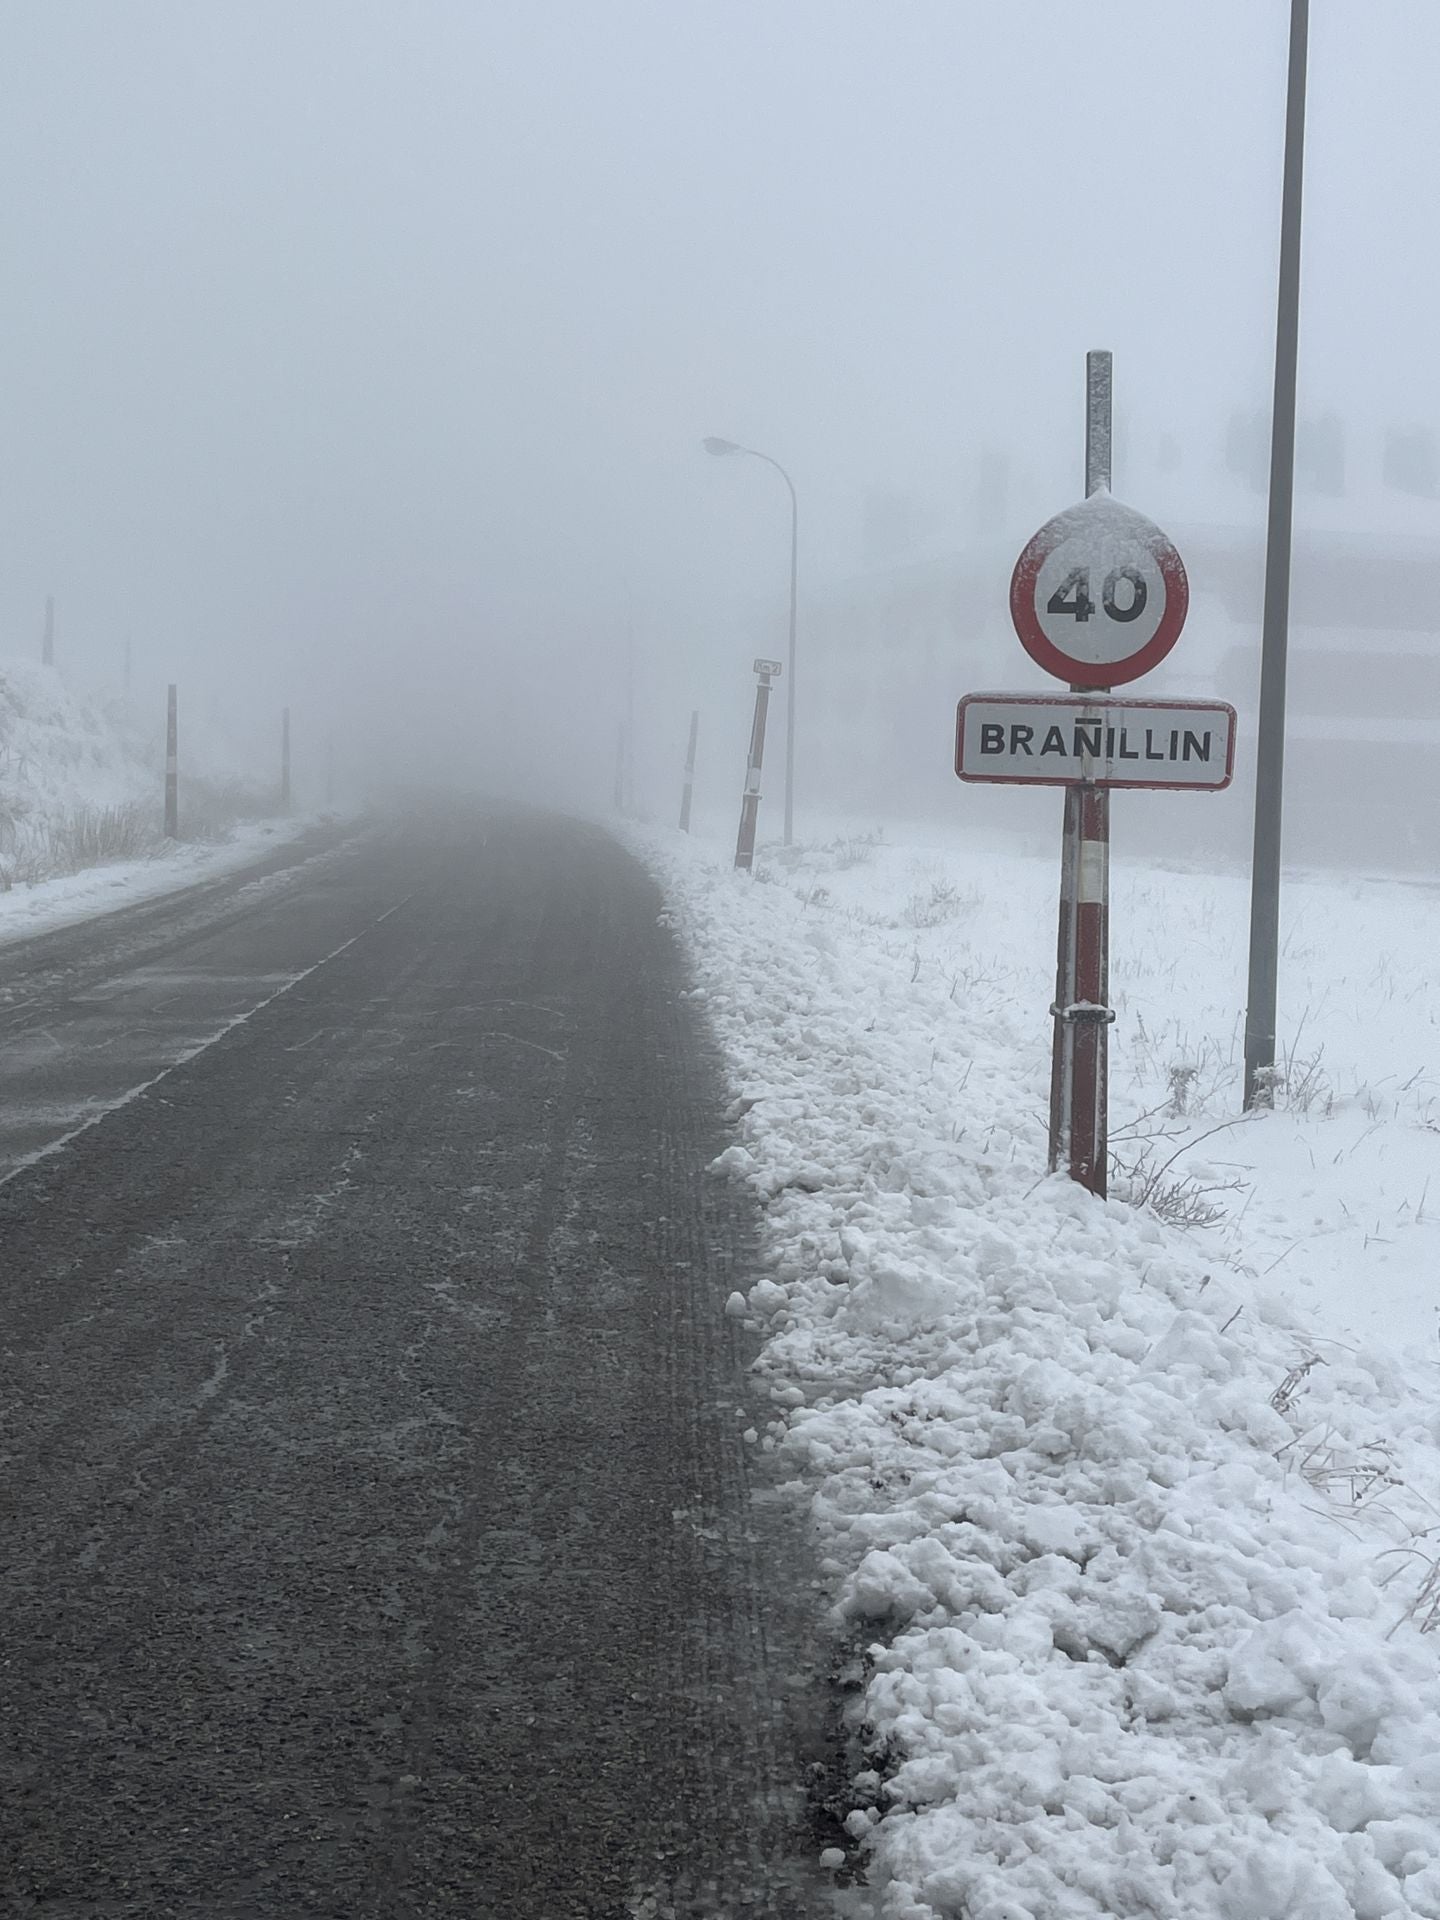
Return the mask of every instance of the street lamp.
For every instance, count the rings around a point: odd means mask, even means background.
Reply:
[[[789,848],[793,839],[794,754],[795,726],[795,669],[797,613],[798,535],[798,502],[793,481],[781,464],[766,453],[711,435],[703,439],[702,444],[708,454],[719,456],[739,454],[760,459],[779,473],[789,490],[791,505],[791,535],[789,625],[787,668],[785,793],[784,806],[784,845]]]

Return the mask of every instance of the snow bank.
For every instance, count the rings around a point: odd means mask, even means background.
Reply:
[[[335,816],[308,815],[277,821],[258,821],[240,824],[221,842],[171,844],[166,851],[142,859],[109,861],[98,867],[0,891],[0,946],[146,902],[199,883],[222,878],[270,855],[279,846],[333,820]]]
[[[809,1497],[839,1626],[861,1646],[859,1709],[873,1764],[858,1771],[848,1826],[885,1920],[1063,1920],[1137,1914],[1160,1920],[1440,1920],[1440,1680],[1430,1626],[1440,1612],[1440,1376],[1434,1348],[1385,1339],[1332,1288],[1304,1291],[1307,1248],[1352,1122],[1390,1134],[1414,1171],[1434,1144],[1426,1107],[1345,1093],[1377,1073],[1346,1064],[1343,985],[1311,980],[1311,1038],[1336,1044],[1326,1099],[1237,1125],[1224,1024],[1206,1037],[1195,1021],[1233,999],[1231,880],[1149,873],[1119,889],[1139,913],[1117,916],[1117,1121],[1131,1120],[1130,1153],[1179,1156],[1159,1199],[1213,1223],[1188,1232],[1118,1200],[1102,1203],[1044,1172],[1055,865],[986,846],[878,849],[854,840],[763,863],[760,885],[728,872],[725,854],[655,833],[646,837],[735,1079],[736,1138],[716,1169],[749,1185],[765,1210],[768,1274],[733,1306],[765,1335],[758,1367],[776,1412],[759,1444],[779,1450]],[[1440,905],[1374,889],[1363,924],[1403,986],[1410,949],[1435,951]],[[1352,1244],[1345,1296],[1367,1306],[1386,1288],[1385,1249]],[[1412,1012],[1395,1039],[1411,1056],[1412,1085],[1434,1085],[1435,1030]],[[1310,901],[1337,928],[1357,921],[1343,881]],[[1288,1294],[1267,1271],[1276,1236],[1287,1235]],[[1308,1195],[1287,1170],[1296,1140],[1311,1159]],[[1239,1139],[1217,1168],[1212,1128]],[[1277,1140],[1281,1175],[1268,1179],[1266,1139]],[[1264,1217],[1255,1243],[1245,1217],[1253,1200]]]
[[[174,849],[163,840],[164,745],[162,712],[141,719],[120,703],[78,694],[58,671],[29,660],[0,660],[0,888],[17,881],[31,882]],[[180,763],[180,824],[186,839],[229,837],[238,824],[273,814],[279,789],[244,772],[216,723],[196,725],[183,716]]]
[[[22,848],[38,846],[86,809],[97,813],[159,802],[155,776],[123,733],[115,715],[96,700],[73,693],[57,670],[29,660],[0,660],[0,860]]]

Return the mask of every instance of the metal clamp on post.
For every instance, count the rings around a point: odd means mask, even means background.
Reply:
[[[1085,1002],[1078,1002],[1062,1009],[1058,1004],[1052,1003],[1049,1010],[1052,1016],[1072,1023],[1104,1025],[1113,1024],[1117,1018],[1116,1009]]]

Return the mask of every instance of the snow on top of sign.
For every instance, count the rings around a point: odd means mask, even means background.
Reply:
[[[1118,565],[1131,558],[1138,543],[1158,559],[1172,545],[1163,530],[1145,515],[1118,500],[1105,488],[1053,516],[1046,526],[1056,529],[1058,537],[1055,543],[1075,537],[1083,537],[1094,556],[1094,563],[1102,565],[1112,560]]]

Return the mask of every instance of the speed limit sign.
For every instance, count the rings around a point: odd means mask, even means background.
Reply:
[[[1101,490],[1047,522],[1028,543],[1015,567],[1010,588],[1011,615],[1022,644],[1039,666],[1073,686],[1109,688],[1135,680],[1159,664],[1176,642],[1188,610],[1188,581],[1178,551],[1157,525]]]

